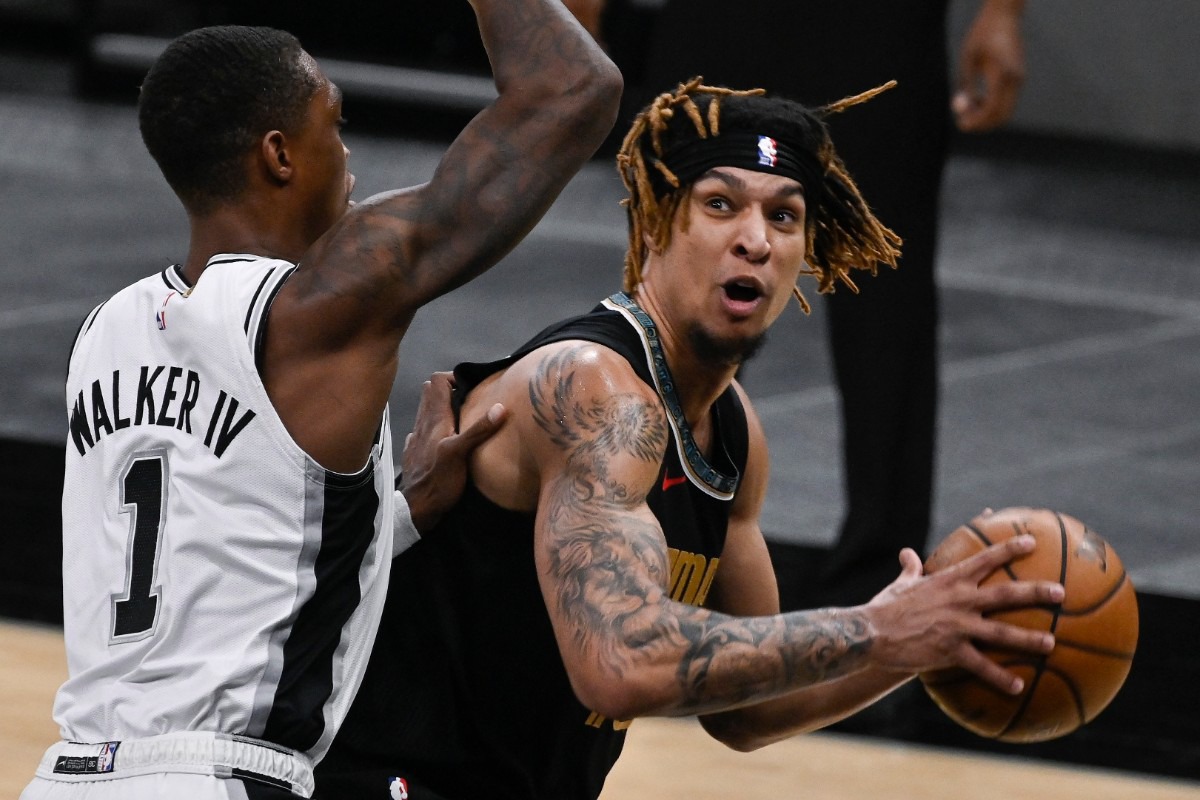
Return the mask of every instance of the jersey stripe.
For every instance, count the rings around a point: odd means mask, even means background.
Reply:
[[[252,322],[259,309],[258,301],[264,289],[268,284],[277,270],[273,268],[265,275],[256,290],[249,305],[243,327],[249,336]],[[254,336],[250,336],[252,342]],[[262,317],[259,317],[260,322]]]
[[[295,272],[295,266],[286,269],[279,274],[270,288],[260,296],[256,295],[256,308],[251,310],[255,317],[247,331],[256,367],[261,375],[262,368],[263,345],[267,326],[265,322],[273,302],[286,281]]]
[[[168,288],[181,293],[185,293],[192,287],[184,275],[182,265],[175,264],[165,269],[161,274],[164,282]]]
[[[275,699],[261,738],[284,746],[306,751],[314,747],[325,732],[324,707],[334,688],[334,661],[340,648],[343,629],[361,599],[358,576],[365,557],[374,540],[376,514],[380,501],[375,487],[373,462],[349,487],[349,476],[326,472],[321,500],[320,531],[321,548],[314,565],[315,586],[312,595],[299,611],[283,649],[283,664]]]

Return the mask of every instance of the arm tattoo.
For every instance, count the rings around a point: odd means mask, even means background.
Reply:
[[[608,507],[615,504],[625,506],[635,505],[645,502],[645,492],[631,497],[628,488],[609,472],[613,458],[628,456],[647,463],[661,463],[667,439],[667,426],[663,409],[656,403],[647,403],[640,393],[624,393],[590,397],[585,402],[576,397],[577,372],[570,367],[584,346],[565,349],[544,359],[529,386],[529,393],[535,421],[548,435],[553,443],[567,454],[567,473],[579,495],[576,501],[599,502]]]
[[[683,693],[683,707],[695,713],[718,709],[732,703],[754,700],[843,675],[861,666],[871,641],[867,621],[860,614],[827,610],[805,611],[771,617],[736,618],[696,609],[680,624],[686,642],[684,656],[676,673]]]
[[[649,486],[627,486],[620,474],[619,459],[661,464],[669,432],[663,407],[637,393],[586,393],[574,364],[582,347],[564,349],[543,359],[528,387],[535,421],[567,458],[563,474],[555,479],[541,501],[549,535],[547,561],[558,590],[553,601],[580,648],[617,676],[656,664],[673,663],[679,713],[700,713],[780,693],[848,673],[860,666],[871,641],[867,620],[852,612],[823,610],[762,617],[732,617],[670,600],[666,592],[669,559],[661,527],[644,505]]]

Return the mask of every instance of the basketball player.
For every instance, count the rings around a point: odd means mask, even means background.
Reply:
[[[620,91],[620,74],[558,0],[471,0],[492,61],[500,97],[463,129],[428,183],[351,205],[340,93],[291,34],[265,28],[219,27],[195,30],[170,44],[145,77],[138,110],[143,139],[188,213],[192,235],[186,259],[124,289],[85,318],[72,350],[67,386],[69,429],[64,500],[65,635],[70,673],[54,705],[65,741],[49,750],[23,798],[262,798],[311,796],[313,764],[325,753],[357,689],[378,621],[393,554],[415,540],[409,514],[396,496],[387,409],[401,337],[419,307],[487,269],[518,243],[602,140],[613,120]],[[450,405],[444,375],[427,388],[426,406]],[[432,522],[439,509],[428,504],[412,518]]]
[[[935,499],[939,365],[939,288],[935,282],[943,170],[953,142],[952,129],[974,134],[1000,126],[1014,112],[1024,73],[1022,22],[1025,0],[976,0],[957,7],[974,6],[973,19],[959,42],[947,34],[949,0],[891,0],[881,3],[816,0],[782,4],[771,0],[662,0],[638,54],[643,57],[646,92],[698,73],[723,86],[758,86],[804,103],[821,103],[895,78],[899,87],[858,112],[829,120],[838,149],[875,212],[905,240],[900,266],[863,285],[861,293],[837,292],[825,296],[826,335],[838,399],[843,509],[839,529],[816,580],[809,581],[786,604],[855,605],[866,601],[893,574],[895,553],[907,546],[923,553],[928,542]],[[581,19],[600,17],[606,0],[579,0]],[[844,58],[847,42],[854,42],[856,57]]]
[[[901,575],[865,605],[780,614],[777,588],[758,520],[767,485],[768,443],[735,374],[791,299],[801,274],[813,275],[822,291],[850,281],[849,268],[890,263],[897,257],[895,236],[875,219],[833,150],[821,114],[786,100],[705,87],[694,81],[658,97],[635,121],[617,160],[629,192],[630,236],[624,290],[588,313],[549,327],[501,362],[459,365],[455,371],[464,425],[500,401],[510,410],[510,422],[470,456],[470,480],[462,498],[429,537],[399,560],[362,690],[317,777],[318,798],[473,798],[595,798],[621,748],[628,720],[642,715],[698,715],[709,733],[738,750],[751,749],[833,722],[867,705],[925,669],[961,665],[1004,692],[1018,691],[1020,679],[983,657],[975,642],[1045,653],[1053,638],[983,618],[983,611],[1061,599],[1058,584],[1027,582],[980,588],[983,577],[1033,547],[1028,536],[991,548],[948,571],[926,577],[913,549],[900,552]],[[864,98],[851,98],[825,110],[831,113]]]

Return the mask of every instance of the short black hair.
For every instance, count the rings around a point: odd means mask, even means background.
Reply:
[[[319,77],[304,63],[302,46],[293,34],[267,27],[213,26],[194,30],[172,41],[150,69],[143,82],[139,99],[139,125],[144,143],[166,179],[189,211],[204,214],[222,203],[236,198],[246,187],[245,157],[269,130],[300,131],[306,117],[308,105],[320,86]]]
[[[659,96],[637,115],[617,157],[617,167],[630,195],[623,201],[629,211],[630,227],[624,282],[626,291],[636,290],[646,252],[643,235],[647,235],[661,247],[669,245],[672,223],[698,174],[697,165],[720,163],[737,166],[741,155],[720,161],[733,150],[719,144],[724,134],[733,140],[752,133],[778,140],[781,152],[790,156],[792,171],[768,169],[793,176],[802,183],[808,208],[806,224],[808,262],[807,273],[816,276],[820,292],[831,292],[838,281],[856,290],[848,272],[855,268],[875,273],[880,263],[896,267],[900,238],[876,219],[835,151],[824,117],[875,96],[892,84],[814,110],[784,97],[768,96],[760,89],[739,90],[704,85],[698,76]],[[707,160],[694,158],[699,141],[708,152]],[[807,300],[796,290],[796,298],[807,311]]]

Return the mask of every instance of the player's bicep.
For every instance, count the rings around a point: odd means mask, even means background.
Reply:
[[[540,490],[535,531],[535,558],[542,590],[568,669],[599,665],[618,669],[624,658],[623,650],[643,611],[659,602],[666,579],[667,553],[660,527],[644,502],[657,475],[669,434],[665,416],[656,396],[611,352],[591,345],[568,344],[546,349],[529,377],[526,442],[538,465]]]

